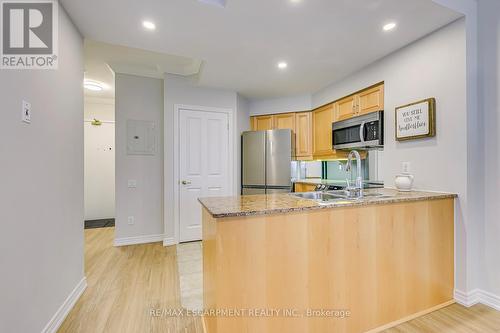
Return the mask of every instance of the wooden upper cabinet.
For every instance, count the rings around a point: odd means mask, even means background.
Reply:
[[[384,110],[384,84],[383,83],[371,87],[314,110],[313,111],[256,116],[251,116],[251,129],[257,131],[276,129],[291,129],[295,135],[295,155],[297,160],[327,159],[342,158],[348,155],[346,151],[336,150],[332,149],[332,123],[369,113]]]
[[[297,159],[303,160],[308,159],[312,159],[313,152],[312,149],[312,112],[298,112],[295,119],[296,137],[295,145],[296,155]]]
[[[334,122],[345,120],[357,116],[378,111],[383,111],[384,107],[384,85],[380,83],[380,85],[370,88],[350,96],[344,98],[338,101],[334,114]]]
[[[273,116],[273,128],[276,129],[291,129],[295,134],[296,126],[296,114],[294,113],[286,113],[282,114],[277,114]]]
[[[269,130],[273,129],[273,116],[271,115],[266,115],[262,116],[255,116],[253,117],[252,126],[252,130],[257,131]]]
[[[353,117],[356,115],[357,95],[353,95],[338,101],[335,106],[334,115],[334,121],[339,121],[348,119]]]
[[[384,85],[382,84],[380,85],[363,91],[358,94],[358,102],[357,111],[359,115],[365,114],[373,112],[380,111],[384,110]]]
[[[312,111],[313,123],[313,155],[318,156],[331,155],[335,153],[332,149],[332,128],[333,116],[334,104],[332,103]]]

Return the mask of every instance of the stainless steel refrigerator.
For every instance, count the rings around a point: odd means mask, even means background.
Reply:
[[[287,129],[283,130],[253,131],[243,132],[242,137],[242,188],[241,193],[244,195],[288,192],[292,192],[291,171],[291,165],[293,150],[293,134],[291,130]]]

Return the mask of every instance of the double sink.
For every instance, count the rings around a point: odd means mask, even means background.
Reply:
[[[339,190],[341,191],[315,192],[308,192],[294,193],[291,195],[304,199],[314,200],[324,204],[345,201],[359,201],[364,199],[379,198],[389,198],[393,196],[385,194],[378,192],[374,192],[364,193],[362,197],[355,197],[349,196],[348,191]]]

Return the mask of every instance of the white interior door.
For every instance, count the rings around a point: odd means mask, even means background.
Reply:
[[[181,109],[179,113],[179,155],[180,159],[179,170],[180,181],[179,188],[179,238],[180,242],[200,240],[202,236],[201,227],[201,208],[197,199],[200,197],[229,195],[230,191],[229,158],[229,130],[227,113],[209,112]]]

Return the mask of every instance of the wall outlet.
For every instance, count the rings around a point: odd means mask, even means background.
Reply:
[[[132,225],[135,223],[135,219],[134,216],[129,216],[128,219],[128,225]]]
[[[31,103],[28,102],[23,100],[22,103],[22,121],[29,124],[31,121]]]
[[[409,162],[402,162],[401,167],[402,165],[402,172],[403,174],[407,174],[411,172],[411,163]]]
[[[136,188],[137,186],[137,181],[132,179],[133,180],[128,180],[128,188]]]

